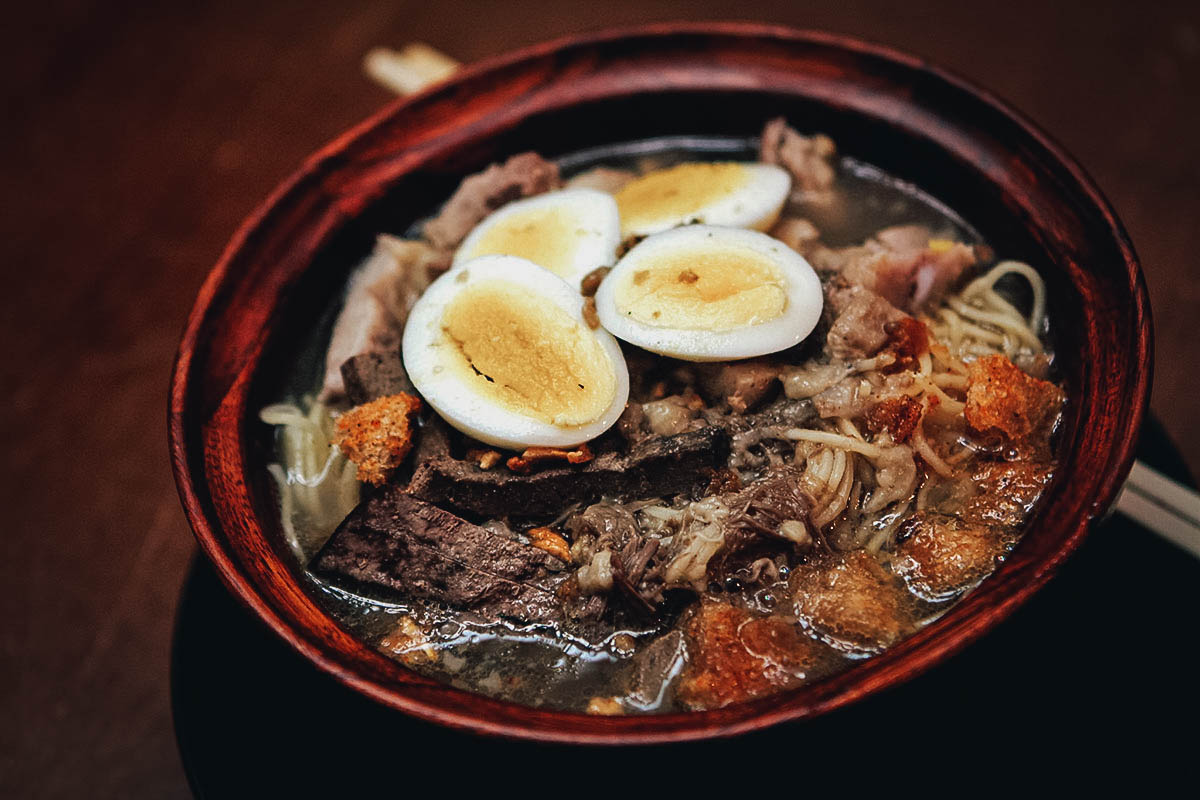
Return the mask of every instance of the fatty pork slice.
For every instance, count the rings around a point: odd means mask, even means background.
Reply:
[[[844,359],[868,358],[876,354],[887,344],[889,337],[888,326],[904,319],[908,316],[874,291],[855,284],[836,284],[826,291],[827,304],[835,315],[827,337],[828,348],[833,356]]]
[[[907,593],[873,556],[863,551],[825,553],[816,556],[794,570],[791,580],[796,615],[805,629],[834,648],[856,654],[872,654],[882,651],[899,640],[911,628],[911,613]]]
[[[398,350],[404,324],[412,307],[434,275],[449,264],[448,256],[424,243],[381,234],[372,253],[351,278],[343,306],[335,322],[325,360],[325,372],[321,396],[323,402],[337,401],[345,395],[346,389],[341,366],[354,356]]]
[[[861,246],[837,249],[819,248],[812,255],[813,266],[819,271],[840,273],[843,280],[879,295],[897,309],[911,313],[918,313],[935,305],[962,277],[976,262],[975,250],[964,243],[932,238],[929,229],[919,226],[898,226],[882,230]]]

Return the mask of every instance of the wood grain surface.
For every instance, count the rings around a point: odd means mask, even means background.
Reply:
[[[6,586],[0,656],[0,706],[8,723],[0,735],[0,794],[7,796],[185,796],[186,789],[172,738],[167,691],[168,637],[179,584],[194,548],[171,482],[163,421],[168,372],[177,337],[200,283],[240,220],[306,155],[389,100],[388,94],[361,79],[360,58],[371,46],[421,39],[467,61],[559,34],[646,19],[755,18],[851,33],[917,52],[993,89],[1030,115],[1078,157],[1115,204],[1142,256],[1155,309],[1158,359],[1153,407],[1184,450],[1194,472],[1200,465],[1200,424],[1192,397],[1200,345],[1191,330],[1200,290],[1192,281],[1200,238],[1194,220],[1200,212],[1200,16],[1193,3],[1093,4],[1047,9],[1040,3],[712,3],[696,1],[628,4],[516,3],[408,3],[221,5],[192,9],[91,2],[27,4],[11,19],[0,78],[6,111],[3,156],[9,184],[4,213],[3,264],[10,289],[0,321],[6,347],[0,366],[5,497],[16,510],[16,526],[6,526],[0,572]]]

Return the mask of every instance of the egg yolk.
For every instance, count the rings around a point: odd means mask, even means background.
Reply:
[[[464,288],[447,304],[441,320],[444,333],[454,348],[449,367],[456,370],[463,382],[501,408],[561,427],[584,425],[601,417],[615,398],[616,380],[611,362],[591,330],[552,302],[517,284],[499,279],[476,282]]]
[[[535,208],[513,213],[493,225],[482,234],[465,257],[470,258],[486,255],[510,255],[525,258],[564,278],[571,278],[574,270],[574,255],[582,239],[601,236],[599,231],[587,227],[576,216],[560,208]]]
[[[721,332],[757,325],[781,316],[787,308],[786,281],[780,269],[766,255],[747,248],[726,246],[707,246],[702,248],[680,248],[648,258],[624,274],[614,290],[614,302],[619,312],[649,327]]]
[[[751,179],[750,172],[741,164],[735,162],[717,163],[699,163],[693,162],[651,172],[626,184],[616,195],[624,235],[644,229],[700,221],[699,216],[704,208],[746,187]]]

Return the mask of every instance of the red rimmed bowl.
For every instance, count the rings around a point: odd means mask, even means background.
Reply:
[[[1074,161],[1029,122],[988,94],[912,57],[840,36],[748,24],[664,24],[555,41],[467,68],[449,82],[391,106],[314,155],[244,223],[205,283],[187,324],[172,378],[169,414],[170,448],[181,498],[197,540],[229,589],[299,653],[347,685],[386,705],[435,722],[479,732],[548,741],[588,743],[646,743],[728,735],[819,714],[908,679],[984,634],[1044,584],[1110,507],[1127,473],[1148,400],[1151,366],[1151,328],[1147,294],[1134,250],[1106,200]],[[673,134],[753,135],[764,120],[780,114],[802,130],[830,133],[842,151],[919,186],[959,213],[1005,254],[1037,264],[1047,281],[1058,362],[1070,397],[1061,434],[1059,470],[1016,550],[997,572],[941,618],[886,653],[798,690],[714,711],[650,716],[606,717],[533,709],[472,694],[417,675],[348,633],[318,606],[284,541],[265,465],[270,452],[255,415],[287,366],[285,361],[379,230],[400,231],[435,208],[462,176],[523,149],[554,156],[612,143]]]

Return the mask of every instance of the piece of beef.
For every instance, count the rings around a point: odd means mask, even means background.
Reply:
[[[701,392],[711,404],[726,404],[733,413],[742,414],[755,409],[778,390],[777,380],[782,368],[780,364],[766,359],[751,360],[699,365],[696,371]]]
[[[502,164],[493,164],[485,170],[465,178],[436,217],[427,223],[424,229],[424,236],[439,249],[452,250],[457,247],[471,230],[488,215],[509,202],[555,189],[561,185],[558,166],[533,152],[527,152],[512,156]]]
[[[721,424],[732,432],[773,427],[777,428],[801,427],[813,421],[817,416],[811,401],[807,399],[794,399],[782,397],[769,403],[757,412],[751,414],[720,417],[714,414],[709,416],[715,423],[718,418]]]
[[[660,497],[690,490],[708,480],[714,469],[724,466],[729,450],[729,434],[720,427],[707,427],[673,436],[650,437],[631,446],[628,454],[614,451],[601,452],[591,461],[580,466],[550,468],[529,474],[516,474],[503,469],[481,470],[478,465],[451,457],[448,446],[439,446],[431,435],[429,445],[417,449],[417,468],[409,488],[415,497],[485,517],[508,515],[535,517],[557,514],[571,504],[593,501],[603,496],[621,498]]]
[[[410,309],[429,283],[433,274],[448,264],[448,257],[425,243],[380,235],[371,255],[351,278],[344,303],[334,324],[325,360],[325,373],[321,395],[322,402],[339,400],[345,394],[341,365],[352,357],[366,353],[399,351],[402,330]]]
[[[831,354],[839,358],[848,359],[868,358],[880,351],[889,340],[888,325],[907,318],[905,314],[878,294],[861,286],[853,285],[846,286],[835,283],[826,292],[828,305],[836,315],[828,333],[827,342]]]
[[[893,571],[900,575],[914,594],[929,601],[939,601],[951,598],[969,588],[992,572],[1004,557],[1016,539],[1011,531],[1002,527],[967,522],[957,517],[928,512],[918,512],[905,521],[899,532],[899,541],[892,561]]]
[[[745,488],[730,496],[727,502],[730,512],[723,524],[724,544],[707,566],[710,579],[719,579],[763,557],[771,558],[783,553],[801,553],[811,548],[814,541],[810,513],[813,504],[802,488],[800,472],[793,467],[781,465],[769,468],[763,476]]]
[[[525,623],[549,623],[563,619],[564,610],[558,587],[570,577],[562,562],[544,551],[469,522],[406,493],[400,486],[385,487],[360,504],[340,525],[309,567],[316,575],[354,591],[402,600],[429,600],[492,618],[503,617]]]
[[[779,398],[757,413],[742,415],[720,416],[714,413],[709,415],[712,422],[723,425],[731,434],[731,455],[729,466],[739,470],[756,470],[768,465],[789,460],[794,445],[783,436],[789,428],[805,426],[817,417],[812,402],[806,399]]]
[[[390,348],[387,350],[357,355],[345,361],[340,367],[346,396],[354,406],[361,405],[381,397],[404,393],[413,394],[415,390],[409,379],[398,348]]]
[[[904,590],[873,556],[863,550],[840,553],[821,553],[795,569],[791,579],[796,615],[806,629],[835,648],[856,653],[875,653],[892,645],[909,630],[911,621]]]
[[[836,154],[836,145],[828,136],[818,134],[812,137],[803,136],[789,126],[783,118],[776,118],[767,123],[762,133],[760,143],[760,161],[781,166],[791,174],[793,181],[791,196],[792,201],[825,204],[833,200],[836,172],[832,162]]]

